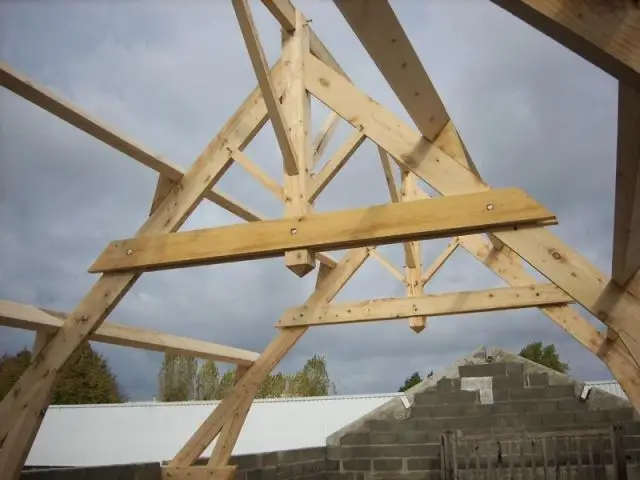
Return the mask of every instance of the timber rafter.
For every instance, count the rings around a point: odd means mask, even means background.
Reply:
[[[482,178],[388,0],[333,0],[336,6],[410,116],[410,125],[358,90],[311,28],[309,20],[288,0],[262,0],[282,28],[282,59],[269,69],[248,0],[231,0],[258,85],[187,171],[169,162],[0,63],[0,85],[159,173],[147,221],[132,238],[111,242],[94,263],[90,272],[103,273],[77,307],[67,314],[0,300],[0,325],[36,330],[35,358],[0,406],[0,479],[17,479],[39,427],[57,372],[86,340],[91,340],[232,362],[238,364],[237,384],[164,468],[163,478],[231,479],[235,468],[227,464],[260,384],[311,326],[408,318],[413,331],[424,331],[429,316],[536,307],[602,360],[618,380],[635,408],[640,412],[640,273],[640,187],[640,73],[640,11],[636,2],[623,0],[598,13],[590,0],[491,0],[616,77],[620,82],[614,241],[611,279],[552,234],[547,227],[557,222],[553,213],[518,189],[492,189]],[[287,310],[276,322],[277,336],[261,354],[219,345],[104,322],[144,271],[264,258],[284,255],[286,267],[300,277],[312,272],[318,260],[316,288],[304,304]],[[391,203],[359,209],[322,213],[313,212],[314,202],[366,140],[375,143]],[[470,254],[507,283],[505,288],[425,296],[423,288],[458,249]],[[406,296],[332,305],[332,300],[370,257],[379,263],[406,286]],[[215,189],[215,185],[235,162],[284,205],[282,218],[267,219]],[[266,123],[270,122],[282,154],[282,180],[270,178],[244,150]],[[204,198],[249,222],[245,224],[187,232],[177,232]],[[350,124],[353,132],[319,171],[314,172],[340,121]],[[420,241],[453,236],[450,243],[431,265],[422,265]],[[313,140],[310,135],[309,102],[312,95],[332,111]],[[405,267],[399,269],[376,250],[377,244],[402,243]],[[606,336],[580,315],[571,305],[580,304],[608,329]],[[214,439],[217,444],[207,466],[192,466]],[[549,281],[539,284],[525,269],[526,261]],[[427,183],[442,196],[433,199],[420,188],[418,179]],[[332,259],[325,251],[350,248],[339,261]]]

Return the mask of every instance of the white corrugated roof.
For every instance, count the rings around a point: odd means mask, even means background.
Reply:
[[[584,382],[585,384],[599,389],[627,400],[628,398],[627,396],[617,381],[613,380],[606,381],[588,381]]]
[[[26,462],[26,466],[89,466],[170,460],[220,402],[142,402],[105,405],[50,406]],[[403,394],[389,394],[255,400],[233,453],[237,455],[324,446],[328,436],[390,400]],[[203,455],[209,456],[212,446]]]

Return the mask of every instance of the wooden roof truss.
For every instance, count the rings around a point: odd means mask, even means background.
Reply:
[[[0,302],[0,324],[37,331],[34,359],[0,406],[0,478],[17,480],[46,410],[55,375],[84,341],[91,340],[232,362],[239,367],[238,383],[163,469],[165,478],[231,479],[235,468],[227,464],[260,383],[311,326],[408,318],[410,327],[420,333],[430,316],[529,307],[536,307],[602,360],[618,380],[634,407],[640,411],[640,220],[640,9],[635,1],[597,2],[590,0],[496,0],[492,1],[619,79],[619,119],[612,279],[545,228],[558,222],[553,214],[519,189],[492,189],[481,177],[388,0],[333,0],[415,123],[408,124],[359,90],[316,36],[303,14],[288,0],[261,0],[282,26],[282,57],[269,69],[247,0],[231,0],[259,84],[187,171],[120,134],[0,63],[1,85],[159,173],[149,217],[133,238],[111,242],[89,270],[101,276],[76,308],[67,314],[6,301]],[[279,332],[262,354],[103,322],[144,271],[263,258],[283,255],[286,267],[301,277],[317,269],[316,288],[303,305],[285,311],[275,324]],[[388,185],[391,203],[362,209],[315,214],[314,201],[366,139],[377,144],[382,173]],[[507,288],[424,296],[423,287],[458,247],[464,249],[511,285]],[[406,286],[407,297],[343,304],[330,303],[368,258],[378,261]],[[265,220],[214,187],[234,161],[284,203],[284,217],[276,220]],[[283,182],[268,177],[243,151],[269,120],[283,157]],[[196,206],[205,198],[243,219],[246,224],[184,232],[177,232]],[[352,125],[354,132],[321,170],[315,170],[340,118]],[[440,237],[454,238],[433,265],[423,268],[419,241]],[[310,95],[318,99],[333,111],[312,141],[309,129]],[[403,273],[376,251],[377,244],[403,243],[406,267]],[[603,334],[570,306],[579,303],[607,327]],[[215,445],[207,466],[192,466],[216,437]],[[550,281],[540,284],[525,270],[524,260]],[[420,178],[442,195],[433,199],[417,184]],[[339,261],[333,260],[325,251],[350,249]]]

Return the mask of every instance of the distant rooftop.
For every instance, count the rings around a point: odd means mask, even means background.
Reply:
[[[91,466],[147,462],[157,462],[172,459],[193,433],[220,402],[216,401],[206,402],[195,401],[191,402],[136,402],[102,405],[53,405],[49,407],[25,466]],[[324,397],[263,399],[254,401],[233,453],[239,455],[324,446],[329,435],[396,397],[405,398],[402,393],[332,396]],[[211,445],[202,455],[208,457],[212,449]]]

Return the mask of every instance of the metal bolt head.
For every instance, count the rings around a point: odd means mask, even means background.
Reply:
[[[487,204],[486,207],[486,209],[489,210],[489,211],[494,209],[494,205],[490,203],[491,204]]]
[[[126,254],[126,255],[130,256],[128,255],[132,255],[133,251],[132,249],[127,249]]]
[[[291,228],[290,232],[292,235],[296,235],[297,233],[297,228]]]

